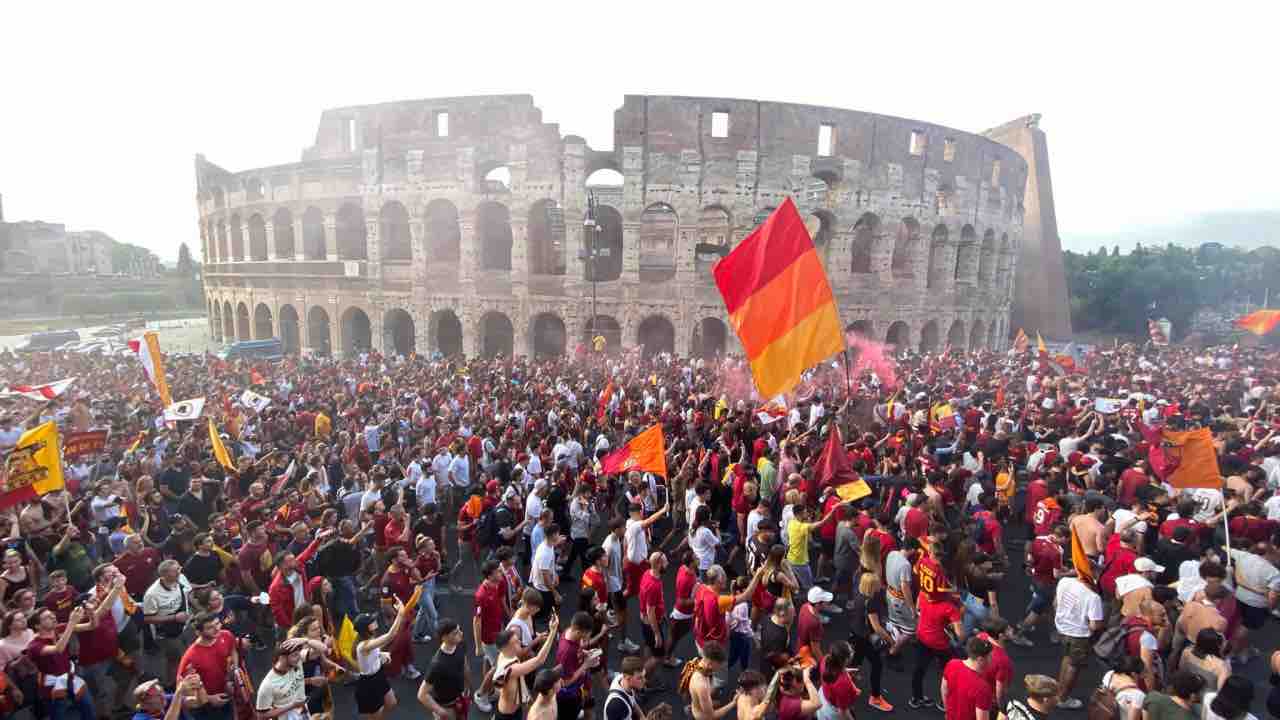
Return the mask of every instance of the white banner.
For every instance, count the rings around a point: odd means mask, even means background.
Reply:
[[[164,420],[167,422],[173,422],[187,420],[194,420],[202,415],[205,400],[204,396],[203,397],[180,401],[167,406],[164,411]]]
[[[246,389],[241,395],[240,400],[241,404],[254,410],[255,412],[260,413],[268,407],[271,403],[270,398],[264,396],[256,393],[251,390]]]

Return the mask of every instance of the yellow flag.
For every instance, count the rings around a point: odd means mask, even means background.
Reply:
[[[225,469],[234,470],[235,466],[232,461],[227,450],[220,437],[212,418],[208,418],[208,426],[214,457]]]
[[[0,508],[8,507],[64,488],[64,481],[59,436],[55,422],[49,421],[23,434],[14,448],[4,460],[3,488],[0,492]]]
[[[1046,345],[1039,332],[1037,330],[1037,349],[1039,354],[1047,354],[1047,349]]]
[[[356,662],[354,655],[354,650],[356,642],[356,633],[353,622],[349,615],[345,615],[336,640],[336,649],[340,657],[344,659],[353,666]]]

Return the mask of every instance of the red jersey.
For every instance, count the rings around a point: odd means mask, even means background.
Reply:
[[[1105,556],[1105,569],[1099,580],[1099,586],[1106,597],[1114,597],[1116,592],[1116,581],[1119,577],[1135,572],[1134,564],[1138,556],[1136,551],[1121,544],[1117,535],[1111,535],[1115,542],[1113,546],[1109,541]]]
[[[694,633],[697,644],[701,646],[712,640],[723,643],[728,641],[726,614],[731,608],[732,596],[721,596],[711,587],[703,585],[698,587],[695,594]]]
[[[1041,501],[1049,496],[1048,485],[1044,479],[1038,478],[1028,483],[1026,494],[1025,517],[1024,519],[1027,524],[1034,524],[1036,512]]]
[[[606,604],[608,597],[608,583],[603,573],[597,567],[593,566],[582,575],[581,586],[584,590],[593,590],[595,597],[596,604]]]
[[[207,692],[212,694],[225,692],[228,675],[227,665],[235,646],[235,636],[228,630],[223,629],[209,646],[197,642],[191,644],[183,655],[178,666],[177,677],[183,677],[193,668],[200,678]]]
[[[811,604],[802,605],[796,616],[797,634],[797,648],[809,648],[814,642],[821,648],[823,637],[823,625],[818,614]]]
[[[878,537],[880,544],[880,575],[883,576],[888,554],[897,548],[895,539],[893,535],[887,532],[874,528],[867,532],[865,537]]]
[[[995,514],[988,510],[982,510],[975,513],[973,517],[983,523],[985,530],[983,542],[978,545],[978,549],[987,554],[996,554],[998,548],[1003,547],[1003,530]]]
[[[401,540],[401,536],[408,522],[407,516],[403,520],[399,520],[389,515],[385,526],[382,528],[383,544],[389,549],[397,547],[402,547],[408,550],[412,550],[412,538]]]
[[[920,539],[927,535],[930,523],[929,515],[918,507],[913,507],[908,509],[903,522],[905,536],[909,538]]]
[[[1136,497],[1137,490],[1148,482],[1146,475],[1138,470],[1132,468],[1128,468],[1119,476],[1117,493],[1119,504],[1125,507],[1131,506]]]
[[[656,619],[661,622],[665,612],[665,603],[661,578],[655,577],[652,572],[646,571],[641,577],[639,589],[639,607],[642,620],[646,618],[650,608],[653,608]]]
[[[694,610],[694,590],[698,582],[696,572],[691,570],[686,566],[682,565],[677,572],[675,584],[675,609],[687,615],[692,615]]]
[[[107,611],[93,629],[78,633],[79,647],[78,663],[82,665],[92,665],[115,659],[119,646],[119,635],[112,611]]]
[[[993,688],[982,675],[970,668],[963,660],[953,659],[946,664],[943,673],[943,682],[947,689],[944,699],[946,720],[974,720],[978,711],[990,712],[993,705]]]
[[[383,574],[382,583],[383,598],[388,601],[393,597],[399,599],[401,603],[407,603],[414,592],[415,584],[410,571],[394,564]]]
[[[1191,531],[1191,542],[1197,542],[1201,528],[1201,524],[1192,519],[1179,517],[1165,520],[1159,527],[1159,536],[1165,539],[1172,540],[1175,529],[1179,527],[1188,527]]]
[[[70,613],[75,604],[75,600],[78,594],[74,588],[69,585],[59,592],[50,592],[46,594],[43,603],[46,608],[53,611],[60,625],[68,622]]]
[[[504,591],[501,585],[493,584],[486,581],[480,584],[475,593],[474,600],[474,616],[480,619],[480,640],[482,644],[493,644],[506,623],[505,612]]]
[[[1029,563],[1034,581],[1045,586],[1052,586],[1057,581],[1055,572],[1063,567],[1063,549],[1057,542],[1053,536],[1041,536],[1034,539],[1030,548],[1030,559]]]
[[[949,600],[939,601],[929,601],[922,598],[918,606],[919,614],[917,628],[917,639],[923,646],[936,650],[947,650],[950,646],[950,641],[945,631],[946,627],[951,626],[962,619],[963,613],[957,604]]]
[[[949,601],[951,588],[947,580],[946,574],[940,563],[927,552],[922,552],[914,568],[917,586],[923,600],[935,603]]]
[[[160,552],[154,548],[145,548],[138,552],[131,552],[120,555],[115,559],[113,564],[125,578],[125,587],[129,594],[136,599],[144,596],[146,591],[156,580],[158,566],[162,559]]]
[[[1013,668],[1011,660],[1004,648],[996,644],[987,632],[980,632],[977,637],[986,640],[992,644],[992,651],[989,656],[987,668],[983,673],[984,678],[992,688],[993,698],[997,682],[1008,689],[1012,680]]]
[[[1053,497],[1047,497],[1039,502],[1035,508],[1033,519],[1033,531],[1037,536],[1050,534],[1055,526],[1059,524],[1063,513],[1061,507]]]

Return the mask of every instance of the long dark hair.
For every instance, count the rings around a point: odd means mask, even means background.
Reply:
[[[847,641],[841,641],[834,644],[828,653],[823,663],[822,682],[830,684],[836,681],[841,673],[845,672],[853,654],[852,646]]]

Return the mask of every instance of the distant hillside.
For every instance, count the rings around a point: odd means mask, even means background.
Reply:
[[[1280,247],[1280,210],[1259,210],[1255,211],[1222,211],[1198,215],[1184,222],[1172,225],[1139,227],[1119,232],[1086,234],[1076,233],[1062,233],[1063,249],[1081,252],[1092,252],[1103,246],[1110,248],[1117,245],[1125,252],[1139,243],[1145,246],[1164,245],[1171,242],[1180,246],[1195,247],[1206,242],[1217,242],[1224,245],[1250,249],[1266,245]]]

